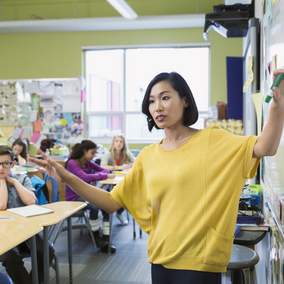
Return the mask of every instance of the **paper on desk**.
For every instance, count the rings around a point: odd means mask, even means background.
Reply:
[[[12,212],[21,216],[27,217],[36,216],[40,215],[47,214],[54,212],[52,209],[46,208],[42,206],[36,205],[27,205],[29,206],[25,206],[6,210]]]
[[[122,181],[124,178],[124,176],[115,176],[114,181],[118,183]]]

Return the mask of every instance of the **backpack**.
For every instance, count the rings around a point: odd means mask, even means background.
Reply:
[[[35,190],[35,194],[37,198],[37,204],[41,205],[46,204],[47,204],[49,199],[48,196],[48,190],[46,184],[44,180],[37,176],[32,176],[31,178],[32,186],[33,186]]]

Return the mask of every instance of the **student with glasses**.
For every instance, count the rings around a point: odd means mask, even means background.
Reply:
[[[0,146],[0,210],[5,210],[9,208],[14,208],[28,205],[35,204],[37,200],[30,179],[27,175],[11,175],[11,169],[13,165],[14,154],[10,148],[5,146]],[[28,253],[30,253],[30,241],[26,241],[0,256],[0,260],[5,268],[8,274],[12,279],[15,284],[28,284],[32,282],[31,274],[26,269],[23,262],[22,257]],[[38,266],[40,281],[43,281],[43,241],[38,235],[36,236],[37,248]],[[54,251],[52,247],[50,247],[50,262],[53,259]]]

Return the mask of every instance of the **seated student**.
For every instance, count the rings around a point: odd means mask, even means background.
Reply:
[[[113,137],[111,146],[110,151],[108,154],[106,154],[103,160],[103,165],[114,166],[114,170],[116,166],[123,166],[126,168],[130,167],[133,163],[135,159],[135,158],[132,153],[128,150],[127,145],[125,139],[123,135],[117,135]],[[125,209],[121,208],[117,212],[116,216],[122,225],[127,225],[128,221],[124,218],[122,214],[124,210]]]
[[[43,168],[41,167],[37,169],[43,174],[43,182],[45,183],[45,187],[47,186],[46,184],[49,180],[51,182],[52,186],[51,199],[47,198],[50,202],[54,202],[59,201],[59,195],[58,188],[59,186],[57,178],[56,178],[47,174],[49,173]],[[57,140],[53,139],[48,138],[41,140],[40,145],[40,146],[37,150],[37,155],[45,156],[48,150],[54,146]],[[38,160],[33,156],[29,155],[28,160],[29,162],[34,163]],[[32,178],[32,182],[37,182],[39,178],[37,176],[36,178]]]
[[[25,175],[21,175],[11,176],[11,168],[13,165],[14,156],[12,150],[8,147],[4,146],[0,146],[0,210],[5,210],[9,208],[13,208],[36,203],[36,199],[32,185],[29,177]],[[25,268],[21,254],[24,252],[30,252],[30,242],[28,240],[0,256],[0,260],[5,268],[7,272],[14,282],[16,284],[27,284],[31,283],[31,276]],[[37,250],[39,278],[42,282],[43,274],[43,240],[37,235]],[[53,257],[53,248],[50,247],[50,261]]]
[[[39,155],[43,155],[47,153],[47,149],[48,150],[54,146],[56,141],[55,139],[45,138],[47,139],[43,139],[40,143],[40,146],[38,150],[37,149],[37,154]]]
[[[69,159],[66,161],[65,166],[66,169],[86,182],[90,183],[105,179],[114,177],[114,175],[110,174],[110,171],[103,168],[98,165],[92,161],[96,153],[97,145],[93,142],[89,140],[83,140],[82,142],[74,145],[71,152]],[[100,225],[98,217],[98,209],[89,203],[90,218],[90,222],[95,240],[98,246],[102,252],[108,252],[109,244],[108,242],[109,238],[109,214],[102,211],[103,215],[103,236],[101,239],[100,230]],[[67,185],[65,189],[65,199],[69,201],[82,200],[79,195],[76,194],[71,187]],[[114,246],[111,246],[111,251],[113,254],[116,250]]]
[[[15,140],[12,145],[12,150],[15,156],[15,161],[16,159],[17,164],[21,165],[25,165],[27,162],[28,155],[27,152],[27,147],[26,143],[19,138]]]
[[[134,156],[128,149],[125,139],[123,135],[117,135],[113,137],[112,142],[109,153],[107,153],[103,159],[103,163],[104,165],[115,166],[125,166],[126,168],[132,165],[135,160]]]

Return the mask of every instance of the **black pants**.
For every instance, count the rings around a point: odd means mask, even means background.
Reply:
[[[24,266],[23,257],[30,256],[30,251],[31,245],[30,241],[26,241],[16,247],[12,249],[0,256],[0,260],[5,268],[8,274],[11,278],[15,284],[28,284],[32,283],[32,276],[28,272]],[[37,252],[38,272],[40,284],[43,280],[43,241],[41,237],[37,234],[36,239]],[[50,262],[52,261],[54,254],[54,249],[49,245]]]
[[[114,186],[112,185],[103,185],[101,188],[109,192],[111,192]],[[121,208],[117,210],[116,213],[120,215],[124,212],[125,209],[123,208]]]
[[[95,205],[89,204],[87,206],[88,211],[89,209],[90,215],[90,220],[96,220],[100,217],[98,217],[99,211],[99,209],[94,206]],[[103,210],[101,210],[103,218],[103,221],[109,221],[109,214]]]
[[[151,268],[152,284],[221,284],[221,273],[204,272],[200,271],[188,270],[184,270],[168,269],[158,264],[152,264]]]

